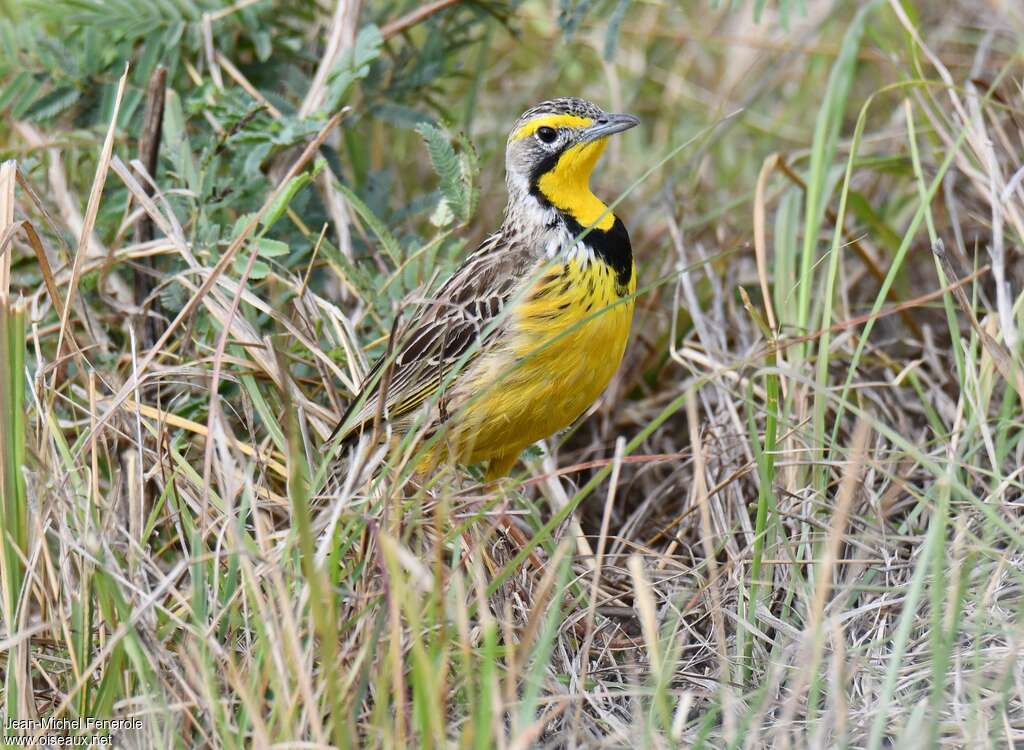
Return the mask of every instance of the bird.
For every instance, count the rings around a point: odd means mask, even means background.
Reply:
[[[611,136],[640,124],[634,115],[610,113],[583,98],[565,97],[546,100],[526,110],[513,124],[505,147],[505,179],[508,197],[502,223],[404,323],[396,324],[386,353],[372,365],[333,434],[346,444],[386,423],[396,436],[427,424],[427,435],[444,428],[429,456],[418,464],[418,470],[427,472],[447,456],[464,465],[487,463],[485,477],[489,482],[508,475],[525,448],[572,425],[604,391],[622,361],[631,326],[638,278],[629,236],[623,221],[590,189],[590,177]]]

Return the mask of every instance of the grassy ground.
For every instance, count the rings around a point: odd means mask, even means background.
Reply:
[[[1008,747],[1024,743],[1024,528],[1022,524],[1024,235],[1024,13],[1015,2],[659,3],[341,3],[136,4],[5,0],[0,18],[0,474],[3,718],[130,718],[113,732],[126,747]],[[502,150],[508,126],[527,105],[565,93],[585,96],[644,121],[613,144],[594,183],[630,226],[642,279],[632,340],[619,376],[579,426],[526,454],[509,482],[483,486],[476,471],[446,467],[427,479],[413,476],[418,439],[334,457],[324,442],[370,360],[384,351],[395,312],[449,270],[497,223],[503,203]],[[166,89],[162,115],[146,115]]]

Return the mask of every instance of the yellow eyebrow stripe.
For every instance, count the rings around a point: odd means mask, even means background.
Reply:
[[[528,121],[513,133],[511,140],[519,140],[531,136],[541,127],[561,128],[566,127],[588,127],[593,123],[592,119],[568,114],[559,114],[557,115],[544,115],[536,117]]]

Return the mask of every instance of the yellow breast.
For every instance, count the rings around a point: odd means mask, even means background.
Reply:
[[[628,339],[634,305],[632,296],[637,285],[635,268],[626,289],[616,285],[616,274],[606,263],[591,258],[581,263],[575,260],[555,265],[545,272],[528,296],[512,311],[509,329],[503,345],[482,358],[467,375],[463,395],[465,407],[459,430],[463,459],[471,463],[491,460],[490,475],[498,475],[507,469],[525,447],[568,426],[584,412],[603,391],[620,364]]]

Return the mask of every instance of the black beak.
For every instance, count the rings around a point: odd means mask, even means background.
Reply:
[[[582,132],[582,140],[588,142],[627,130],[639,124],[639,119],[633,115],[612,113],[602,115]]]

